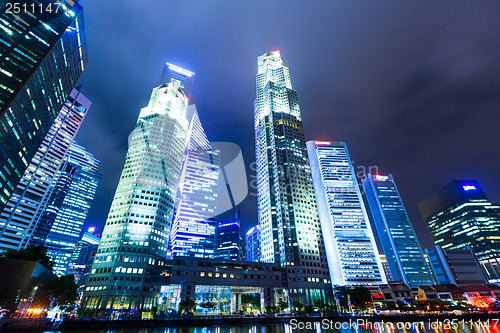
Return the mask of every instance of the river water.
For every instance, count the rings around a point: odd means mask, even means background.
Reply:
[[[405,322],[386,323],[382,322],[369,324],[360,322],[333,323],[326,320],[316,323],[305,320],[292,321],[288,324],[255,325],[239,326],[222,326],[200,327],[195,326],[196,321],[193,321],[193,327],[163,328],[131,329],[94,330],[76,331],[75,330],[67,331],[69,333],[132,333],[296,333],[387,333],[500,333],[500,323],[493,321],[488,322],[458,321],[445,320],[439,321]],[[45,331],[48,332],[61,332],[59,331]]]

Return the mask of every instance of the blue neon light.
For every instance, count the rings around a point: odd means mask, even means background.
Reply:
[[[464,185],[462,186],[464,191],[477,190],[477,188],[473,185]]]

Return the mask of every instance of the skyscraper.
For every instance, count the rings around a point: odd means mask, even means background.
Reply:
[[[75,274],[75,281],[78,286],[82,286],[85,282],[96,254],[100,240],[100,235],[94,234],[95,228],[91,227],[89,230],[83,233],[81,238],[77,243],[71,257],[69,267],[68,274]]]
[[[261,261],[278,263],[287,270],[291,302],[300,301],[305,304],[313,304],[314,300],[330,302],[331,288],[323,240],[317,210],[316,203],[307,153],[297,93],[293,90],[288,68],[284,67],[279,50],[258,57],[258,72],[256,80],[257,99],[254,104],[254,119],[257,169],[257,191],[258,217],[260,229]]]
[[[88,151],[83,147],[73,142],[64,159],[63,164],[53,181],[52,191],[43,215],[34,233],[31,244],[36,245],[42,245],[48,248],[47,254],[52,260],[54,264],[53,272],[60,277],[66,274],[73,252],[79,240],[85,220],[92,204],[102,175],[97,170],[100,162]]]
[[[29,8],[35,6],[44,10],[14,12],[4,5],[0,14],[0,162],[3,167],[0,171],[0,212],[4,208],[41,144],[82,73],[87,63],[82,7],[78,3],[71,1],[62,1],[63,5],[51,11],[45,9],[50,4],[55,7],[54,2],[47,0],[28,0],[21,2]],[[5,5],[13,2],[4,2]]]
[[[483,285],[487,283],[487,279],[472,249],[468,246],[462,249],[445,250],[441,246],[437,245],[434,251],[426,249],[426,250],[432,270],[438,284],[472,285],[478,284]]]
[[[6,206],[0,212],[0,251],[11,249],[17,250],[27,247],[31,242],[36,229],[42,228],[39,224],[48,204],[53,188],[53,181],[61,167],[64,159],[78,131],[91,103],[79,90],[74,89],[63,106],[27,168],[15,189],[14,193],[9,199]]]
[[[176,198],[175,211],[171,229],[169,252],[172,256],[191,256],[203,258],[213,258],[215,249],[216,209],[218,194],[219,162],[219,152],[212,149],[201,123],[194,105],[189,105],[188,110],[188,116],[190,122],[184,160]]]
[[[239,209],[236,214],[235,218],[218,222],[216,236],[216,243],[215,258],[221,259],[232,260],[241,260],[241,246],[242,248],[241,239],[240,228]]]
[[[153,285],[152,276],[156,266],[165,263],[179,179],[182,168],[189,124],[187,117],[188,100],[178,82],[172,80],[153,89],[148,106],[141,109],[136,126],[130,137],[129,146],[121,176],[117,187],[95,259],[83,295],[83,307],[89,309],[133,309],[141,311],[150,311],[159,293],[159,287]]]
[[[321,222],[332,283],[336,285],[368,285],[386,283],[385,277],[379,255],[352,164],[347,147],[343,142],[308,141],[307,146],[318,207],[319,217]]]
[[[261,258],[260,249],[260,228],[258,224],[249,230],[246,234],[245,243],[245,261],[260,262],[260,256]]]
[[[478,182],[474,180],[455,180],[418,203],[421,213],[427,223],[435,244],[440,246],[444,249],[463,249],[470,245],[487,275],[488,279],[492,284],[500,281],[500,206],[491,204],[482,190]]]
[[[392,175],[387,176],[367,174],[362,183],[365,190],[365,194],[372,214],[373,220],[382,248],[384,252],[391,275],[393,281],[402,281],[411,288],[421,286],[432,285],[433,281],[431,273],[425,260],[424,255],[406,211]]]

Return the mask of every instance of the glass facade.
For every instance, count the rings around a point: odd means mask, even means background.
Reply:
[[[63,161],[86,114],[91,103],[79,90],[74,88],[49,130],[23,175],[13,194],[0,214],[0,251],[10,249],[18,250],[27,247],[32,242],[35,231],[43,227],[40,222],[46,210],[54,185],[53,181],[57,176],[58,171],[64,165]],[[62,199],[63,191],[56,197]],[[62,190],[67,191],[67,186]],[[46,230],[50,229],[49,225]]]
[[[176,210],[171,229],[169,256],[192,256],[204,258],[213,258],[215,249],[216,209],[218,194],[219,164],[219,151],[212,149],[200,121],[194,105],[189,105],[187,114],[192,113],[188,133],[188,139],[185,151],[185,158],[177,192],[176,205]]]
[[[307,145],[320,217],[332,283],[336,285],[369,285],[387,283],[383,270],[378,251],[348,151],[345,143],[339,142],[335,143],[315,141],[308,141]]]
[[[258,225],[253,227],[246,233],[245,244],[245,261],[260,262],[260,228]]]
[[[100,237],[89,232],[84,232],[81,238],[77,243],[73,252],[71,256],[70,265],[70,269],[74,271],[78,271],[83,272],[88,266],[89,270],[92,263],[100,241]]]
[[[431,250],[425,249],[435,278],[438,284],[472,285],[483,285],[487,283],[486,277],[474,253],[470,247],[466,247],[462,249],[445,250],[437,244],[435,250]]]
[[[386,258],[391,275],[393,281],[402,281],[411,288],[421,286],[426,286],[434,284],[429,268],[425,260],[424,255],[406,211],[392,175],[377,175],[367,174],[362,181],[366,196],[373,218],[373,222]]]
[[[491,283],[500,282],[500,237],[498,233],[500,229],[500,206],[492,204],[487,198],[476,180],[455,180],[419,203],[420,210],[428,226],[435,243],[445,249],[463,249],[470,246],[476,255],[488,278]]]
[[[59,7],[58,12],[43,11],[11,14],[4,9],[0,13],[0,164],[0,187],[0,211],[3,210],[40,146],[81,75],[87,63],[82,7],[78,3],[62,1],[63,5]],[[27,0],[22,2],[29,6],[47,5],[54,2],[47,0]]]
[[[73,252],[79,240],[85,220],[92,204],[102,175],[97,172],[99,161],[83,147],[73,142],[67,154],[64,159],[63,164],[53,181],[51,194],[42,217],[32,237],[31,245],[42,245],[48,248],[47,254],[52,260],[54,264],[53,272],[59,276],[66,275]]]
[[[312,289],[322,289],[328,293],[331,287],[323,241],[316,204],[297,93],[293,90],[288,68],[284,66],[279,50],[258,57],[258,73],[256,79],[257,98],[254,104],[254,119],[257,171],[257,189],[258,219],[260,230],[261,261],[278,263],[287,268],[289,287],[300,292],[291,295],[292,303],[296,300],[301,301],[305,304],[312,304],[316,296],[305,291]],[[328,302],[320,293],[319,301]]]
[[[217,245],[215,253],[215,258],[230,260],[241,260],[241,240],[240,227],[239,210],[235,218],[228,220],[223,221],[219,221],[217,228],[216,239],[216,243]]]
[[[164,264],[167,254],[171,226],[179,179],[182,168],[189,124],[187,116],[188,101],[181,87],[173,81],[154,88],[147,107],[141,109],[135,129],[130,136],[129,145],[122,173],[117,187],[95,259],[85,287],[82,304],[83,308],[116,309],[132,309],[148,312],[155,303],[160,291],[158,285],[153,285],[152,274],[156,267]]]

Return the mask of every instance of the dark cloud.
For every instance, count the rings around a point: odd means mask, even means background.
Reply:
[[[201,120],[211,140],[235,142],[241,146],[251,175],[250,165],[254,160],[253,103],[255,95],[256,56],[268,51],[280,48],[285,63],[290,69],[293,86],[298,92],[307,138],[345,141],[357,167],[377,165],[382,173],[393,173],[410,215],[425,247],[432,244],[417,207],[418,201],[454,178],[477,178],[493,201],[500,201],[500,178],[497,174],[500,157],[498,134],[500,119],[500,19],[500,4],[463,2],[325,1],[155,1],[128,1],[83,1],[86,18],[89,64],[82,81],[85,85],[85,94],[94,102],[77,139],[103,161],[101,167],[104,177],[86,224],[104,224],[124,160],[128,135],[133,128],[141,107],[146,105],[153,87],[158,84],[163,64],[168,61],[196,72],[193,101],[197,105]],[[255,196],[250,196],[243,204],[241,213],[245,231],[257,220]]]

